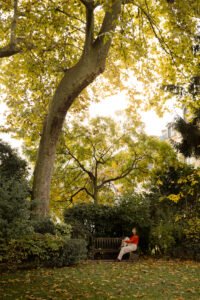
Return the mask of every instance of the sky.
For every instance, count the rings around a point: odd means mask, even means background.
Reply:
[[[0,139],[9,143],[14,147],[20,150],[20,149],[22,145],[22,141],[14,139],[8,134],[0,133]],[[5,104],[5,102],[4,104],[0,98],[0,127],[5,124],[6,119],[5,116],[5,115],[7,108]]]
[[[106,99],[101,101],[102,102],[92,104],[90,107],[90,112],[91,116],[110,116],[114,118],[115,118],[116,113],[127,108],[128,102],[124,93],[119,93],[121,94],[111,96]],[[172,103],[170,107],[169,106],[170,111],[169,113],[165,113],[163,117],[161,118],[158,117],[155,111],[152,110],[147,112],[143,112],[141,113],[142,121],[144,122],[145,126],[145,131],[148,135],[161,136],[162,134],[162,130],[166,128],[167,123],[171,122],[177,114],[178,112],[174,110]]]
[[[92,117],[101,116],[106,116],[110,117],[117,118],[117,113],[127,108],[128,102],[126,98],[125,93],[122,93],[108,97],[100,102],[91,104],[89,111]],[[145,131],[148,135],[161,136],[162,134],[162,130],[166,128],[167,123],[168,123],[174,119],[176,112],[171,108],[171,113],[165,113],[163,117],[159,118],[155,112],[155,111],[142,112],[141,114],[142,120],[145,125]],[[4,134],[0,133],[0,137],[5,141],[9,142],[13,147],[20,149],[23,142],[12,138],[9,134]],[[5,115],[7,107],[4,102],[0,100],[0,126],[5,123]]]

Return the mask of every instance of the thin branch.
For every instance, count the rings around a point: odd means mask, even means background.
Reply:
[[[90,178],[93,182],[94,179],[94,176],[92,172],[86,169],[84,165],[78,160],[79,159],[75,157],[68,147],[67,148],[67,154],[71,156],[77,163],[82,170],[86,173],[87,173]]]
[[[81,192],[84,191],[91,197],[94,198],[94,196],[90,193],[86,187],[83,187],[81,188],[75,192],[75,193],[70,196],[70,200],[68,200],[72,203],[73,202],[73,198]]]
[[[65,15],[70,18],[74,19],[81,22],[81,23],[85,25],[86,23],[81,19],[75,16],[70,14],[63,10],[58,7],[54,10],[61,13]]]
[[[141,5],[134,3],[134,5],[136,5],[138,7],[145,16],[146,17],[153,32],[156,38],[159,42],[161,47],[165,52],[168,56],[169,54],[171,58],[174,63],[174,59],[173,54],[171,50],[168,46],[164,39],[160,30],[155,22],[151,16],[149,10],[148,4],[145,0],[145,5],[147,9],[147,12]]]
[[[17,12],[18,4],[18,0],[14,0],[13,11],[13,16],[11,25],[10,29],[11,29],[10,37],[10,41],[9,44],[1,48],[0,49],[0,58],[9,57],[16,54],[21,52],[21,50],[20,48],[16,46],[17,42],[16,35],[16,29],[17,25],[18,11]]]
[[[119,175],[115,177],[104,180],[102,182],[98,187],[98,189],[100,189],[105,185],[112,182],[122,179],[129,175],[133,170],[137,169],[136,165],[140,160],[144,158],[144,156],[140,156],[140,157],[135,158],[130,167],[129,167],[125,170]]]
[[[14,0],[13,15],[13,19],[11,25],[10,43],[10,44],[14,46],[16,43],[16,29],[17,25],[18,11],[18,0]]]

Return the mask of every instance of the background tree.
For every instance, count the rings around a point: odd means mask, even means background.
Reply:
[[[132,119],[127,118],[122,122],[118,122],[108,118],[99,117],[94,119],[84,119],[82,123],[74,121],[67,127],[63,133],[58,152],[52,184],[51,199],[51,206],[54,210],[58,207],[69,205],[71,200],[75,203],[80,202],[108,203],[112,204],[117,195],[118,196],[128,192],[132,193],[136,190],[142,189],[151,177],[151,173],[158,168],[166,168],[167,165],[176,162],[176,155],[171,146],[164,142],[160,141],[156,138],[146,136],[143,132],[142,123],[135,122],[135,128]]]
[[[134,127],[121,126],[113,120],[109,118],[96,118],[88,121],[88,124],[73,122],[65,131],[63,137],[64,143],[58,154],[58,160],[59,168],[63,170],[62,173],[66,179],[65,183],[60,177],[55,176],[54,179],[57,183],[60,181],[65,194],[64,199],[68,194],[69,200],[73,201],[73,199],[81,193],[85,192],[88,196],[92,198],[96,205],[99,201],[99,197],[103,201],[112,201],[114,190],[117,189],[113,183],[119,184],[122,179],[132,174],[136,178],[139,172],[144,173],[148,166],[147,156],[144,152],[137,133]]]
[[[191,56],[192,51],[190,46],[192,38],[191,32],[195,30],[195,18],[197,9],[193,2],[183,3],[177,0],[173,3],[163,0],[158,2],[153,0],[136,2],[116,0],[109,3],[102,1],[74,1],[69,6],[66,2],[50,0],[46,2],[31,2],[21,1],[19,9],[29,17],[25,20],[21,17],[18,27],[19,32],[30,32],[30,38],[34,46],[32,51],[22,56],[17,56],[11,63],[11,68],[4,67],[5,73],[4,82],[7,86],[13,70],[17,65],[20,71],[12,82],[10,97],[8,104],[16,112],[16,98],[22,108],[26,107],[26,125],[22,124],[23,132],[27,126],[34,140],[38,142],[44,118],[46,116],[43,128],[39,152],[34,177],[34,198],[39,200],[36,209],[37,214],[44,216],[48,213],[50,183],[57,142],[60,134],[66,113],[85,87],[89,85],[105,68],[106,59],[110,50],[107,75],[116,74],[116,68],[123,69],[127,66],[146,83],[162,82],[163,74],[169,78],[176,77],[180,81],[181,73],[176,74],[174,66],[185,65],[187,74],[194,68]],[[9,118],[10,124],[17,126],[14,120],[24,120],[21,113],[17,112],[15,116]],[[156,97],[150,97],[149,105],[161,104],[160,97],[156,91]],[[140,65],[142,77],[138,75],[138,63]],[[177,47],[177,36],[179,36],[178,47]],[[116,58],[116,63],[111,67]],[[26,104],[31,102],[31,106]],[[83,31],[86,33],[84,38]]]
[[[184,119],[180,117],[175,121],[174,126],[175,130],[181,135],[181,142],[177,142],[173,143],[176,149],[186,157],[193,157],[191,156],[198,158],[200,157],[200,109],[193,114],[192,118],[193,119],[189,121]]]
[[[177,84],[171,84],[164,86],[164,89],[169,92],[176,96],[176,98],[182,98],[183,117],[178,117],[174,123],[174,129],[180,134],[181,140],[180,142],[173,142],[173,144],[178,151],[184,155],[184,157],[189,157],[193,156],[197,158],[200,156],[200,108],[199,110],[200,102],[200,66],[199,60],[200,48],[200,40],[199,30],[198,26],[194,36],[193,46],[192,44],[194,59],[198,63],[194,73],[187,83],[183,84],[175,85]]]
[[[161,252],[178,257],[185,257],[198,258],[199,248],[199,233],[198,235],[200,216],[200,200],[199,196],[200,180],[200,172],[199,170],[180,162],[175,165],[170,166],[164,170],[164,169],[157,170],[152,177],[152,184],[150,192],[147,196],[149,198],[150,208],[150,213],[152,222],[151,227],[151,245],[152,249],[156,245]]]

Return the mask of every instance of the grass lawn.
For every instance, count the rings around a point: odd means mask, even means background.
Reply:
[[[166,299],[186,300],[190,299],[195,300],[200,300],[200,263],[156,260],[144,260],[135,263],[127,262],[123,262],[119,263],[102,261],[98,262],[86,262],[75,267],[71,267],[58,269],[41,269],[26,271],[7,272],[0,274],[0,299],[33,299],[37,300],[48,299],[103,299],[141,299],[148,300],[155,299],[168,300]]]

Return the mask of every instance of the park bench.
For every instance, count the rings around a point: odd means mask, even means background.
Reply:
[[[96,257],[100,258],[104,258],[106,253],[111,255],[119,253],[121,245],[122,239],[122,238],[101,237],[99,237],[97,238],[92,238],[90,250],[91,256],[94,260]],[[129,259],[132,261],[137,260],[138,256],[138,255],[137,251],[130,254]]]

